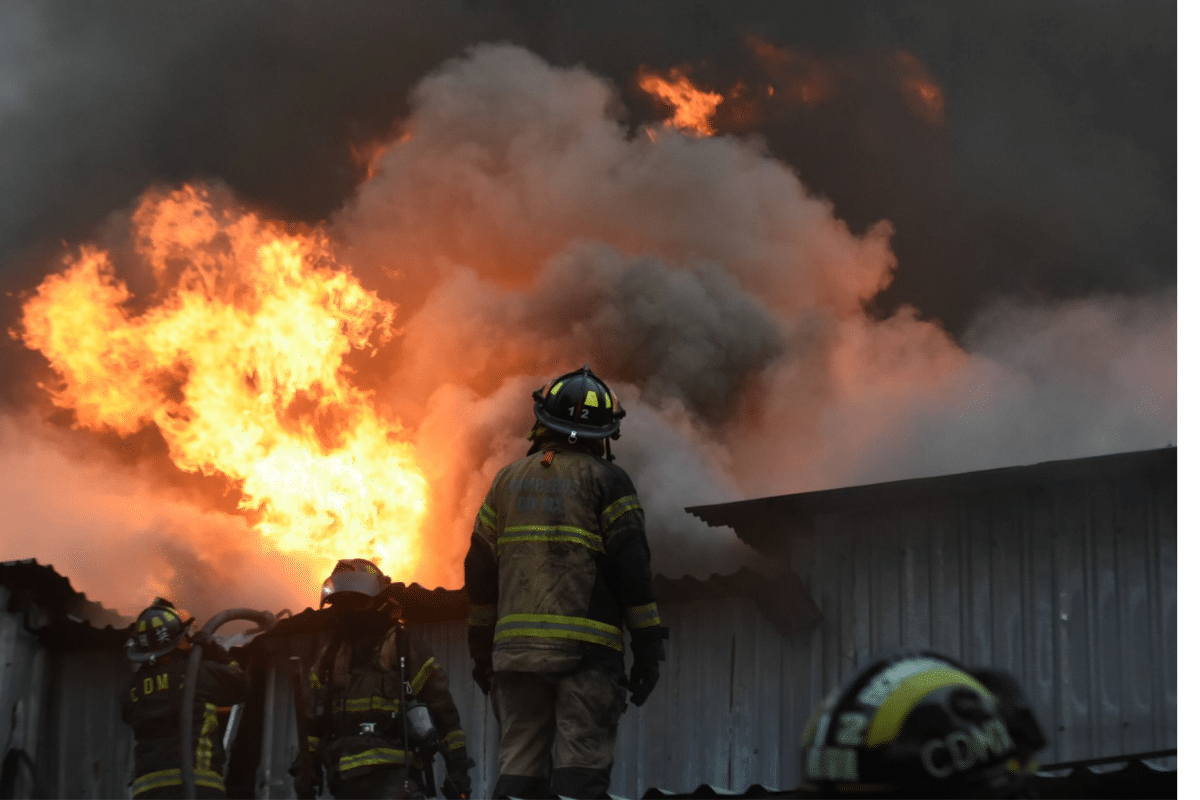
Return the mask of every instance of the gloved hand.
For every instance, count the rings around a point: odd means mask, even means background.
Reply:
[[[441,787],[441,792],[444,798],[470,798],[472,786],[469,770],[474,764],[473,760],[465,756],[465,750],[451,751],[454,755],[446,759],[446,776]]]
[[[470,776],[466,771],[458,773],[447,773],[442,785],[441,790],[443,797],[460,799],[471,797],[472,786]]]
[[[293,781],[293,786],[296,797],[302,800],[313,800],[319,795],[320,787],[300,776],[296,776]]]
[[[493,673],[492,661],[490,657],[475,659],[472,673],[472,677],[480,688],[484,695],[489,694]]]
[[[659,666],[657,660],[636,659],[636,656],[630,671],[629,682],[630,702],[639,707],[645,702],[659,679]]]
[[[665,652],[662,641],[662,632],[660,628],[652,628],[638,631],[632,636],[631,647],[634,659],[630,671],[628,685],[630,693],[630,702],[639,707],[643,705],[658,681],[659,677],[659,661],[665,659]]]

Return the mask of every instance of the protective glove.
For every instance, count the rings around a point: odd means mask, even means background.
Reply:
[[[296,776],[293,781],[293,786],[296,797],[300,800],[315,800],[319,793],[320,787],[312,783],[300,776]]]
[[[472,673],[472,677],[480,688],[484,695],[489,694],[493,673],[492,661],[490,657],[475,659]]]
[[[472,787],[469,771],[474,765],[474,761],[465,755],[465,750],[461,750],[451,751],[454,755],[445,759],[446,771],[446,776],[441,787],[441,792],[444,798],[470,798]]]
[[[630,702],[639,707],[645,702],[659,679],[659,666],[657,660],[640,660],[636,658],[630,670],[629,684],[630,696]]]
[[[665,659],[665,652],[662,641],[662,629],[656,627],[637,631],[632,636],[631,647],[634,657],[629,676],[628,686],[630,693],[630,702],[639,707],[643,705],[658,681],[660,672],[658,662]]]
[[[469,774],[465,771],[457,773],[452,773],[448,772],[441,787],[441,792],[444,798],[454,798],[459,799],[471,797],[472,786]]]
[[[320,794],[322,779],[318,771],[317,775],[306,775],[299,757],[297,758],[288,771],[293,777],[293,787],[297,798],[301,800],[313,800]]]

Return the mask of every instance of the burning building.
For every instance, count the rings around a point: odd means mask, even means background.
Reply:
[[[630,413],[616,458],[634,477],[646,507],[656,567],[667,580],[764,568],[768,559],[726,528],[709,528],[685,507],[1163,447],[1176,439],[1175,342],[1173,130],[1174,18],[1130,4],[941,13],[847,5],[835,12],[718,10],[704,27],[677,6],[658,12],[612,4],[603,13],[503,3],[487,10],[450,3],[433,13],[312,2],[284,20],[252,7],[184,18],[123,10],[101,15],[15,2],[4,9],[13,62],[1,104],[13,191],[0,227],[6,285],[0,449],[9,468],[0,558],[48,561],[87,594],[129,615],[157,593],[175,597],[203,615],[230,606],[304,609],[335,557],[373,556],[399,581],[456,590],[473,517],[494,469],[523,451],[532,388],[587,361],[610,380]]]

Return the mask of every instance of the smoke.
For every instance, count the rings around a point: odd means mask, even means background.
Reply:
[[[444,63],[415,85],[393,139],[372,163],[372,173],[323,224],[339,263],[395,307],[396,336],[375,355],[355,362],[360,378],[411,431],[416,459],[430,485],[430,513],[421,536],[444,556],[399,579],[456,587],[473,517],[496,469],[524,452],[531,417],[530,392],[554,375],[588,363],[612,385],[630,412],[614,452],[635,481],[645,508],[657,572],[702,575],[757,561],[729,532],[706,528],[682,507],[733,499],[1166,445],[1175,439],[1175,296],[1165,291],[1140,300],[1104,295],[1035,304],[1012,299],[987,306],[957,338],[916,305],[877,302],[907,266],[892,246],[901,229],[885,216],[847,225],[836,202],[814,190],[760,138],[724,136],[702,139],[632,120],[619,84],[581,66],[557,66],[517,45],[482,45]],[[161,480],[99,454],[82,459],[71,437],[9,421],[3,447],[27,467],[19,491],[30,516],[6,536],[6,553],[57,562],[90,595],[127,610],[161,589],[195,605],[244,597],[244,604],[272,608],[306,596],[319,569],[298,555],[269,552],[242,518],[180,498]],[[110,586],[116,553],[128,549],[129,592],[116,598]],[[112,500],[120,485],[132,486],[132,500]]]

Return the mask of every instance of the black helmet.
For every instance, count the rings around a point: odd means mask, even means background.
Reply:
[[[340,599],[353,595],[368,597],[378,597],[391,581],[373,562],[360,558],[338,560],[331,574],[322,585],[320,605],[322,608],[327,603],[335,603]]]
[[[567,435],[573,443],[577,437],[588,439],[619,438],[620,419],[626,414],[616,397],[602,380],[585,365],[582,369],[563,375],[533,393],[536,418],[548,429]]]
[[[161,597],[155,599],[151,605],[140,613],[134,624],[134,636],[127,641],[126,650],[127,657],[134,662],[152,662],[175,649],[183,640],[195,620],[187,611],[176,608],[172,602]]]
[[[1031,757],[1047,743],[1014,678],[998,670],[981,671],[978,675],[949,658],[930,651],[902,650],[872,661],[841,688],[830,694],[811,716],[803,738],[802,765],[803,778],[825,796],[1010,797],[1020,790],[1028,774],[1037,768]]]

